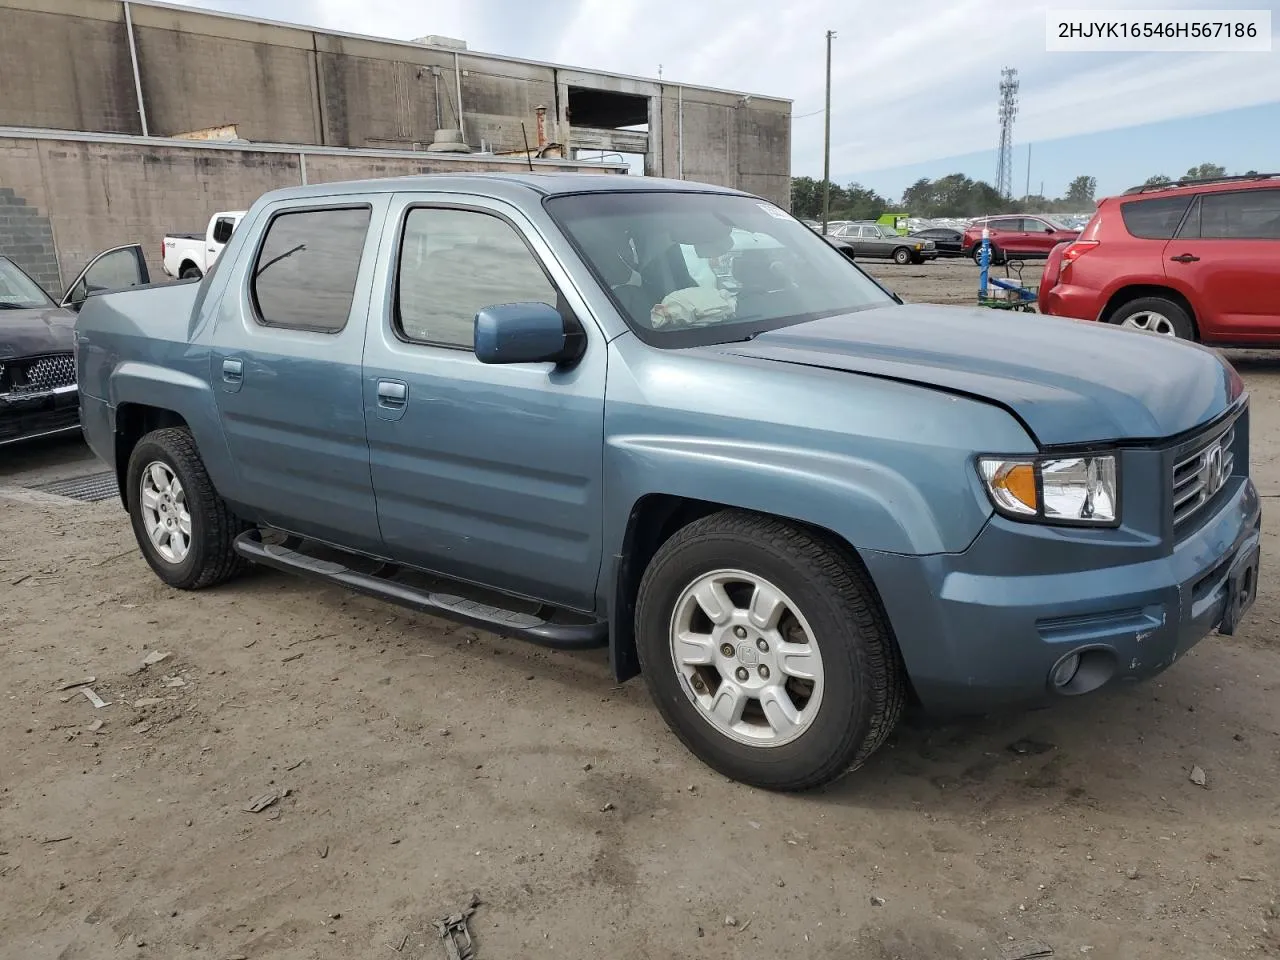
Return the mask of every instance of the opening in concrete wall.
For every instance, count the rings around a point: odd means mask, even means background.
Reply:
[[[647,130],[649,114],[649,98],[643,95],[569,86],[568,118],[571,125],[608,129],[636,128],[642,126]]]

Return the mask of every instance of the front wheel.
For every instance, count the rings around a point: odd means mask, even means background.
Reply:
[[[191,590],[214,586],[242,572],[248,563],[233,550],[233,540],[249,527],[235,516],[214,489],[190,432],[184,428],[164,428],[145,435],[134,448],[128,463],[126,497],[134,534],[147,562],[161,580],[173,587]]]
[[[899,247],[894,250],[892,258],[896,264],[903,265],[908,265],[912,260],[912,256],[911,251],[904,247]]]
[[[900,657],[870,582],[856,561],[799,527],[771,518],[727,510],[690,524],[665,543],[645,571],[637,603],[636,631],[641,664],[651,695],[672,730],[698,758],[726,776],[751,785],[780,790],[801,790],[825,784],[860,766],[894,728],[904,705],[906,682]]]

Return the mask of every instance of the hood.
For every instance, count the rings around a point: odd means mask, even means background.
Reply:
[[[49,353],[72,352],[75,320],[75,314],[64,309],[53,307],[16,310],[0,309],[0,360],[13,359]]]
[[[1003,406],[1021,419],[1041,445],[1048,446],[1169,437],[1191,429],[1224,412],[1243,390],[1238,375],[1213,352],[1188,343],[1101,324],[999,310],[914,304],[879,308],[803,323],[760,335],[751,341],[706,348],[736,355],[887,378],[981,398]]]

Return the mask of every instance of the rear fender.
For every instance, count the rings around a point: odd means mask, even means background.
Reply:
[[[112,432],[117,431],[116,413],[123,404],[138,404],[172,412],[184,420],[192,433],[207,471],[220,495],[234,502],[237,498],[236,480],[211,387],[207,381],[186,372],[144,362],[125,361],[114,370],[109,381],[109,398]],[[117,465],[122,471],[126,465]]]

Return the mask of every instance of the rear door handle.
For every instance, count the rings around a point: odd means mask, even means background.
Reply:
[[[378,384],[378,401],[380,405],[392,407],[403,406],[407,399],[407,387],[405,383],[397,381],[380,380]]]
[[[381,379],[377,381],[376,394],[377,416],[381,419],[391,421],[399,420],[404,414],[407,408],[407,385],[404,381]]]
[[[1200,257],[1187,253],[1171,257],[1169,258],[1172,262],[1187,263],[1196,262],[1200,260]]]
[[[222,374],[224,382],[236,384],[242,382],[243,376],[243,365],[241,359],[227,358],[222,362]]]

